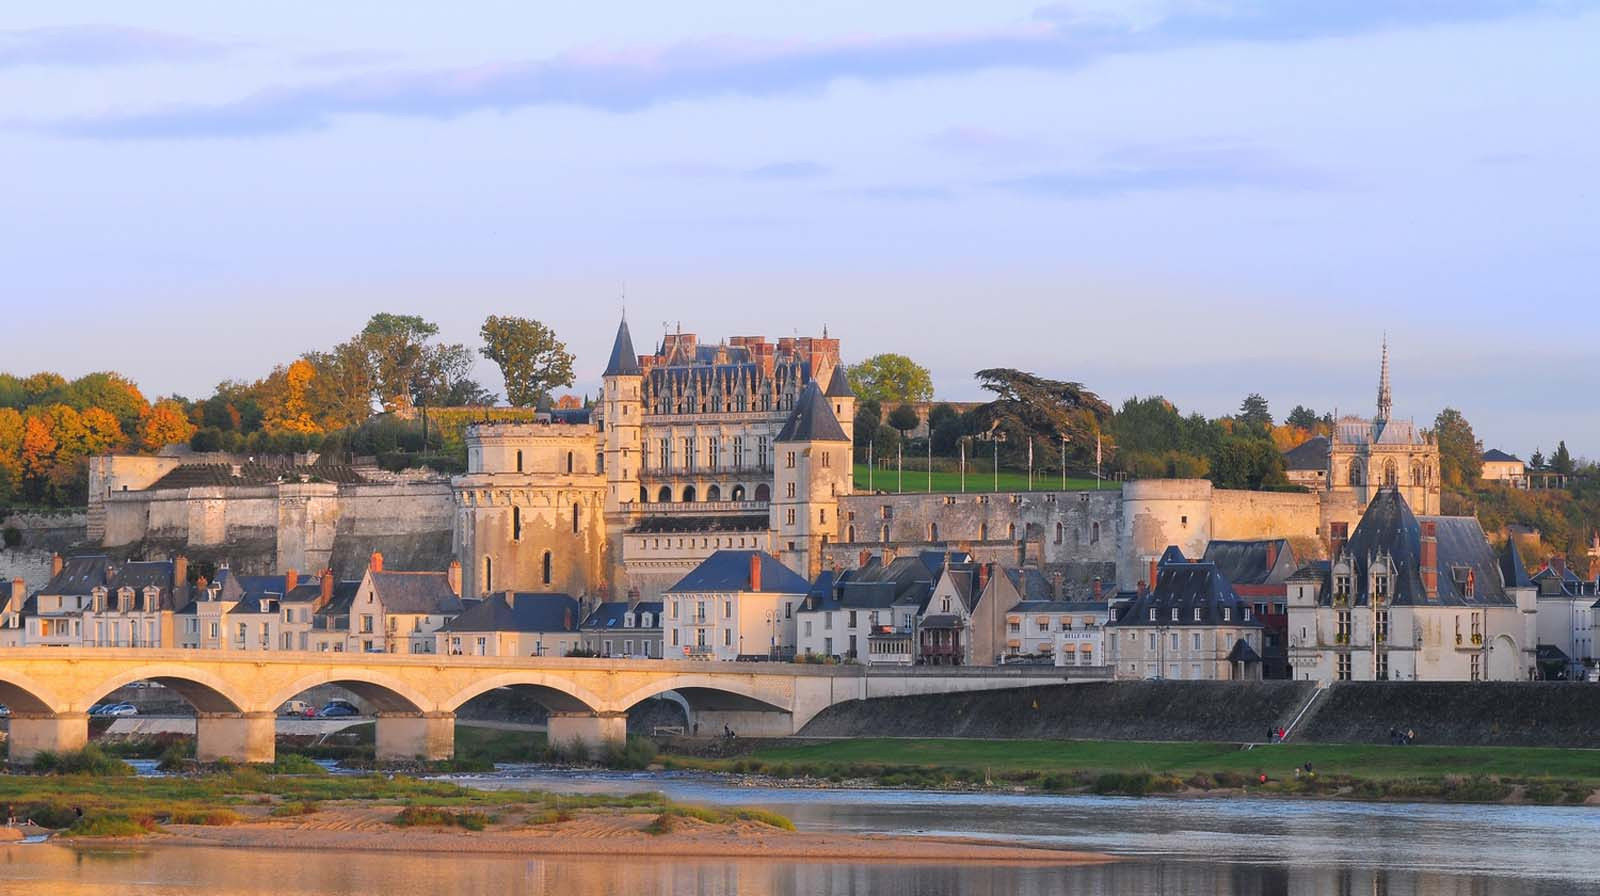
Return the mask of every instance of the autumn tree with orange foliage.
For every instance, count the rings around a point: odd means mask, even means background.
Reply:
[[[154,452],[170,444],[187,443],[198,429],[189,419],[182,405],[171,399],[158,402],[143,419],[139,429],[139,441],[143,449]]]

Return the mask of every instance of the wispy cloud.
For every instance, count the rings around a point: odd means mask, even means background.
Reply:
[[[1336,183],[1323,173],[1292,165],[1254,147],[1220,141],[1192,141],[1166,146],[1133,146],[1102,155],[1094,165],[1037,172],[994,182],[993,186],[1027,195],[1068,200],[1101,199],[1129,194],[1197,190],[1240,190],[1290,191],[1327,189]]]
[[[1408,27],[1487,21],[1520,15],[1597,9],[1600,0],[1371,0],[1278,0],[1232,4],[1215,0],[1164,3],[1147,21],[1083,16],[1081,1],[1044,8],[1032,22],[1001,30],[811,42],[759,43],[708,39],[655,49],[565,55],[542,60],[352,76],[314,84],[272,89],[227,102],[117,113],[45,123],[44,130],[66,137],[110,139],[237,137],[319,130],[344,117],[359,115],[444,119],[485,111],[507,112],[538,106],[572,106],[623,112],[665,103],[729,95],[763,97],[810,92],[847,78],[874,81],[955,74],[1006,67],[1067,71],[1112,55],[1166,50],[1221,41],[1290,41]]]
[[[0,68],[27,66],[86,67],[120,65],[147,62],[182,61],[216,57],[230,49],[230,45],[155,30],[105,25],[72,25],[0,31]]]

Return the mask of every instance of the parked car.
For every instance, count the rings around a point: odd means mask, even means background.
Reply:
[[[312,718],[318,714],[316,708],[306,701],[297,699],[288,701],[279,709],[279,716]]]
[[[11,712],[8,706],[0,704],[0,717],[6,717],[10,716]]]
[[[101,715],[117,717],[133,716],[138,714],[138,708],[130,703],[123,702],[107,705]]]
[[[354,706],[348,703],[340,701],[333,701],[323,706],[318,712],[316,717],[323,718],[353,717],[360,715],[360,711]]]
[[[93,704],[86,713],[91,717],[103,715],[105,710],[109,704]]]

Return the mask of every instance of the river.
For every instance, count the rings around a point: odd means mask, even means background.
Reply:
[[[1366,896],[1600,896],[1600,811],[1583,808],[1378,804],[1257,799],[1195,799],[959,794],[907,791],[750,788],[707,776],[610,773],[558,774],[523,768],[499,775],[458,779],[469,786],[583,792],[656,789],[685,802],[759,805],[781,811],[806,830],[969,836],[1114,853],[1124,861],[1102,866],[1059,868],[722,860],[540,859],[468,855],[340,854],[181,847],[109,849],[36,844],[0,847],[0,894],[49,894],[55,896],[278,894],[309,896],[448,896],[485,893],[642,894],[673,896],[871,894],[1156,896],[1160,894]]]

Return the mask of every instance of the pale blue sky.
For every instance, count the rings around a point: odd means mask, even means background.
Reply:
[[[1564,437],[1576,453],[1600,456],[1599,374],[1589,348],[1600,268],[1600,2],[1163,0],[918,2],[527,4],[60,2],[0,12],[0,270],[7,331],[0,369],[125,370],[153,393],[204,394],[221,378],[253,378],[298,353],[343,339],[376,310],[416,312],[440,321],[448,339],[472,342],[486,313],[528,314],[553,324],[579,356],[579,389],[594,389],[624,288],[641,345],[670,321],[703,336],[833,332],[851,357],[900,350],[928,364],[943,397],[978,398],[971,371],[1008,365],[1081,381],[1112,400],[1159,391],[1186,409],[1222,414],[1259,389],[1280,417],[1296,403],[1367,412],[1374,402],[1378,339],[1390,332],[1397,413],[1428,420],[1446,403],[1461,408],[1489,444],[1525,455]]]

